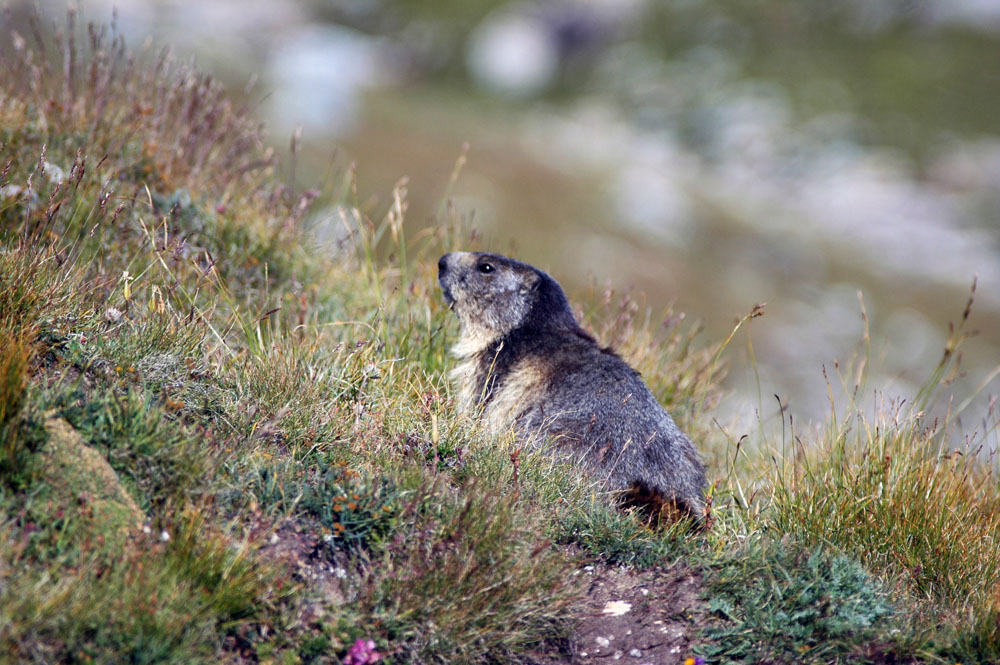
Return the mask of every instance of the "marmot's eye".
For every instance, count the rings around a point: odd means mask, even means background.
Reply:
[[[483,263],[479,265],[478,270],[482,273],[491,273],[495,270],[491,263]]]

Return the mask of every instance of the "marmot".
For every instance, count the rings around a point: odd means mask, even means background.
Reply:
[[[520,436],[533,441],[545,438],[582,461],[626,500],[658,513],[666,505],[673,505],[700,521],[704,513],[705,470],[692,443],[654,397],[637,372],[610,349],[601,347],[577,322],[561,286],[545,272],[524,263],[492,253],[451,252],[439,259],[439,281],[445,298],[460,320],[460,337],[452,352],[461,360],[452,374],[457,384],[461,409],[477,414],[493,432],[513,426]]]

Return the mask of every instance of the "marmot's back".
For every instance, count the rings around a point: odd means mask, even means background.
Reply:
[[[480,414],[489,427],[498,431],[513,426],[525,437],[537,440],[539,435],[553,439],[555,446],[580,459],[607,481],[609,489],[630,491],[681,506],[698,518],[703,512],[704,469],[694,447],[647,388],[638,373],[614,353],[600,347],[592,337],[579,327],[561,287],[547,274],[531,266],[494,254],[458,252],[444,255],[439,262],[439,280],[446,298],[461,320],[461,336],[453,350],[461,360],[453,375],[457,382],[462,407]]]

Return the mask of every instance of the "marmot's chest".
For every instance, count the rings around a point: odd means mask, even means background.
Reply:
[[[490,432],[498,433],[509,429],[521,415],[530,410],[540,407],[545,401],[551,374],[550,369],[540,357],[530,356],[516,361],[500,373],[496,372],[496,365],[478,355],[464,358],[450,374],[457,386],[460,408],[465,412],[480,417]]]

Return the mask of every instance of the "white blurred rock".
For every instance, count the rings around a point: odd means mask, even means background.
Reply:
[[[466,62],[471,75],[479,85],[492,92],[513,97],[530,97],[538,94],[551,84],[557,73],[559,65],[558,44],[542,19],[502,10],[486,17],[469,37]]]
[[[382,57],[377,40],[345,28],[330,26],[304,26],[290,33],[276,45],[268,70],[268,79],[274,90],[269,100],[269,116],[277,134],[290,133],[300,126],[311,136],[328,133],[335,135],[347,132],[357,120],[363,91],[384,84],[392,79],[386,59]]]
[[[609,601],[602,610],[602,614],[613,616],[621,616],[631,611],[632,608],[631,604],[626,601]]]
[[[996,31],[1000,30],[1000,3],[995,0],[931,0],[922,7],[923,18],[935,23],[954,23],[978,29]]]

